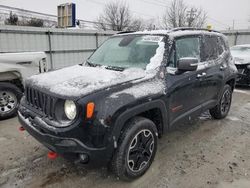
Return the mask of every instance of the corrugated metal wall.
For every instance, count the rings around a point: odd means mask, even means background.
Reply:
[[[32,27],[12,26],[8,26],[2,25],[0,28],[0,53],[13,52],[43,51],[46,52],[48,61],[51,66],[50,68],[55,69],[71,65],[78,64],[86,60],[93,51],[103,42],[110,36],[116,33],[112,32],[99,32],[87,30],[69,29],[58,29],[38,28]]]
[[[228,37],[229,45],[231,46],[243,44],[250,44],[250,30],[240,30],[236,31],[222,31],[222,33],[226,35]]]

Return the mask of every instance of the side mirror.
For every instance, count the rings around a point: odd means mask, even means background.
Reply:
[[[193,71],[197,70],[198,64],[198,59],[196,58],[190,57],[186,57],[188,58],[180,58],[177,63],[177,65],[178,71],[183,72],[189,71]]]

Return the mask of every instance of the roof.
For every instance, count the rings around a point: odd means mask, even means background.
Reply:
[[[236,45],[231,47],[231,48],[234,47],[250,47],[250,44],[242,44],[240,45]]]
[[[142,31],[132,32],[134,31],[128,32],[130,31],[118,33],[116,34],[120,35],[139,34],[154,35],[167,35],[175,37],[185,35],[203,34],[210,34],[223,35],[220,32],[212,30],[202,29],[197,28],[193,28],[179,27],[181,28],[176,28],[168,30],[153,30],[147,31],[149,30]]]

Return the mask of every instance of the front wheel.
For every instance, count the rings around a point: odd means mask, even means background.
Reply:
[[[218,119],[222,119],[226,117],[229,111],[231,106],[232,94],[232,90],[230,86],[229,85],[225,85],[223,89],[223,92],[220,99],[219,104],[217,104],[214,108],[210,109],[210,113],[213,118]]]
[[[122,134],[121,138],[119,140],[119,144],[118,148],[115,152],[111,165],[111,167],[115,174],[120,178],[124,180],[131,180],[139,177],[143,175],[147,170],[150,166],[155,156],[157,148],[157,130],[155,124],[151,120],[141,117],[136,117],[131,121],[127,124],[126,128]]]
[[[12,117],[16,114],[22,94],[21,90],[16,86],[10,83],[0,83],[0,120],[5,119]]]

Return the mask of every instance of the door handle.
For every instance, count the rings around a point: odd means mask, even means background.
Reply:
[[[198,74],[197,77],[197,78],[201,78],[206,76],[206,73],[204,71],[202,74]]]

